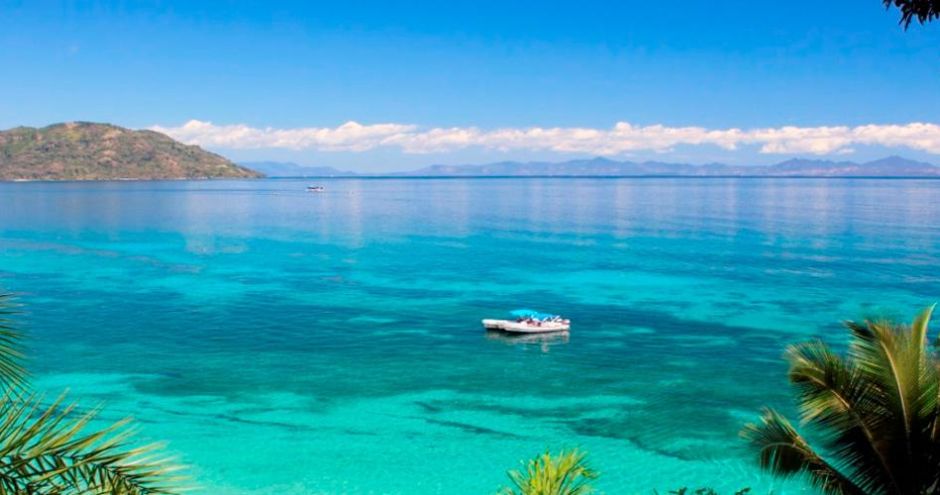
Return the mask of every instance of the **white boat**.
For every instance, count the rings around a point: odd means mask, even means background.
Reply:
[[[528,334],[541,333],[568,332],[570,329],[570,323],[566,320],[561,321],[536,321],[506,322],[501,325],[501,330],[513,333],[523,333]]]
[[[552,333],[557,332],[568,332],[570,329],[570,321],[559,316],[544,314],[529,310],[518,310],[510,313],[517,318],[513,320],[501,319],[485,319],[481,321],[486,330],[495,330],[513,333],[524,334]]]
[[[321,192],[325,191],[325,187],[323,186],[307,186],[307,188],[306,188],[308,192]]]

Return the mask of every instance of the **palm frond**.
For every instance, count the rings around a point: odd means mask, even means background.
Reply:
[[[14,325],[13,318],[17,312],[13,296],[8,293],[0,293],[0,387],[11,389],[22,385],[26,377],[26,372],[23,363],[24,357],[22,345],[23,333]]]
[[[3,388],[0,392],[0,494],[103,495],[158,495],[179,493],[181,479],[173,474],[177,469],[156,445],[132,446],[133,432],[126,419],[99,430],[91,429],[91,423],[97,419],[98,410],[78,414],[75,404],[65,404],[63,396],[50,405],[43,405],[41,398],[27,391],[23,366],[22,333],[12,321],[17,309],[10,294],[0,294],[0,384]]]
[[[845,475],[815,452],[808,443],[792,426],[786,419],[773,410],[766,409],[759,424],[748,424],[741,433],[759,452],[758,460],[761,467],[778,476],[787,477],[805,474],[814,486],[829,495],[862,495],[866,492]]]
[[[938,395],[940,391],[940,375],[937,368],[935,355],[931,353],[929,345],[929,324],[936,306],[935,304],[924,309],[915,319],[911,327],[911,337],[910,341],[912,358],[917,360],[921,375],[920,379],[921,385],[920,396],[916,399],[920,409],[916,412],[923,422],[933,423],[939,406]]]
[[[118,422],[106,428],[89,432],[89,425],[97,416],[98,410],[77,414],[74,404],[65,405],[63,396],[46,408],[38,397],[8,394],[0,399],[0,493],[34,493],[124,495],[150,495],[178,493],[181,479],[173,474],[176,470],[170,459],[161,454],[158,445],[130,446],[133,430],[128,427],[128,420]]]
[[[856,484],[870,491],[890,491],[899,487],[894,475],[897,468],[889,450],[881,440],[884,434],[883,409],[878,401],[870,399],[875,392],[856,368],[836,354],[824,343],[816,341],[788,347],[787,356],[790,363],[789,379],[795,386],[803,422],[814,425],[821,432],[827,451],[838,457]]]
[[[576,450],[562,452],[555,456],[547,452],[527,462],[523,470],[512,470],[507,473],[515,488],[507,487],[501,492],[506,495],[587,495],[595,492],[589,482],[597,477],[597,473],[587,465],[585,452]]]
[[[932,460],[927,454],[931,447],[928,432],[936,421],[938,378],[934,356],[926,352],[927,323],[931,313],[929,308],[915,322],[914,328],[886,321],[868,321],[864,325],[848,323],[854,337],[850,347],[849,357],[870,385],[869,399],[881,407],[880,413],[872,416],[872,422],[879,422],[886,453],[897,467],[895,477],[902,492],[910,492],[923,484],[923,477],[929,475],[924,470]]]
[[[934,493],[940,485],[940,359],[928,345],[929,323],[935,307],[931,306],[918,315],[911,325],[896,324],[886,320],[870,320],[862,323],[845,322],[852,335],[848,352],[843,358],[820,341],[790,346],[787,355],[790,364],[789,379],[795,387],[803,424],[810,427],[818,448],[812,447],[785,418],[770,410],[766,410],[759,425],[747,425],[742,433],[758,450],[760,465],[778,476],[806,474],[817,487],[828,493],[911,494]]]

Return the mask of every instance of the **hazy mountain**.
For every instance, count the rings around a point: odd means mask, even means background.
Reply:
[[[268,177],[335,177],[356,176],[356,173],[337,169],[332,167],[318,166],[305,166],[290,162],[260,161],[262,162],[243,162],[241,165],[260,172],[264,174]]]
[[[717,163],[697,165],[648,161],[644,162],[617,161],[604,158],[558,162],[499,162],[481,165],[435,165],[394,175],[415,176],[719,176],[768,177],[940,177],[940,168],[930,164],[894,156],[861,164],[856,162],[801,159],[793,159],[769,166],[736,166]]]
[[[163,134],[147,130],[131,130],[108,124],[77,122],[50,125],[42,128],[20,127],[0,132],[0,180],[87,180],[110,179],[159,179],[242,178],[260,177],[257,172],[240,166],[219,155],[208,152],[196,146],[185,145]]]
[[[792,175],[841,177],[856,176],[873,176],[902,177],[936,176],[940,175],[940,168],[927,163],[910,160],[896,156],[892,156],[883,159],[861,163],[846,161],[838,161],[796,159],[785,161],[767,168],[767,175],[782,176]]]

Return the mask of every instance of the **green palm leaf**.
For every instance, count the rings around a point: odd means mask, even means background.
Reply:
[[[5,389],[16,387],[24,383],[26,375],[22,362],[24,358],[22,346],[22,334],[14,325],[12,319],[16,312],[11,294],[0,293],[0,385]]]
[[[822,437],[827,451],[837,454],[856,483],[871,491],[889,491],[897,487],[890,452],[882,451],[880,423],[871,421],[882,412],[878,402],[871,400],[873,391],[862,375],[852,363],[847,363],[822,342],[818,341],[792,346],[788,349],[787,356],[790,363],[789,380],[795,385],[803,423],[816,423],[822,430]]]
[[[928,324],[933,314],[931,306],[916,317],[911,325],[894,324],[886,321],[846,322],[852,338],[844,358],[819,341],[791,346],[786,354],[790,363],[789,379],[796,389],[802,423],[811,429],[818,444],[816,449],[783,417],[772,411],[766,411],[759,425],[747,425],[743,433],[758,450],[758,460],[762,467],[779,476],[807,475],[814,484],[828,494],[848,493],[918,495],[937,492],[940,483],[940,360],[928,344]]]
[[[0,494],[23,495],[150,495],[180,493],[182,479],[174,474],[178,469],[161,451],[158,445],[135,446],[129,420],[120,421],[102,429],[90,428],[98,415],[98,409],[79,414],[76,404],[66,404],[63,396],[50,405],[44,405],[41,398],[25,390],[20,345],[22,336],[9,317],[14,314],[10,295],[0,295],[0,380],[6,387],[6,391],[0,394]]]
[[[508,475],[515,488],[507,487],[501,492],[505,495],[587,495],[595,492],[589,483],[597,477],[597,473],[587,466],[586,459],[586,453],[578,450],[574,450],[559,453],[556,457],[547,452],[527,462],[523,470],[511,470]]]
[[[760,466],[779,476],[788,477],[800,474],[806,474],[815,487],[830,495],[860,495],[866,492],[845,475],[818,455],[804,438],[800,436],[788,421],[773,410],[766,409],[760,423],[747,425],[742,433],[751,444],[758,448]]]
[[[925,450],[931,442],[926,433],[935,421],[937,405],[937,386],[936,357],[926,350],[927,323],[932,312],[928,308],[915,322],[914,326],[897,325],[884,321],[870,321],[863,324],[848,324],[854,337],[848,354],[871,387],[870,399],[880,405],[880,414],[873,415],[871,421],[878,424],[884,441],[884,449],[897,466],[895,476],[901,493],[916,493],[923,482],[923,477],[936,470]]]

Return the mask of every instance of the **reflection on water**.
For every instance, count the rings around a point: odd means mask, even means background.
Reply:
[[[551,345],[563,344],[568,343],[570,336],[570,332],[557,332],[537,334],[523,334],[513,333],[496,330],[485,330],[485,339],[492,341],[512,345],[536,345],[544,352],[549,352]]]
[[[29,222],[40,228],[93,227],[103,230],[166,227],[181,231],[247,233],[287,226],[313,231],[328,237],[336,231],[354,237],[366,229],[399,232],[406,227],[461,236],[475,233],[483,226],[513,227],[523,220],[527,231],[562,234],[610,231],[624,237],[644,232],[666,233],[676,228],[730,234],[745,228],[757,228],[769,235],[793,233],[794,229],[809,228],[813,235],[837,234],[849,230],[898,226],[929,228],[936,213],[937,182],[929,180],[682,179],[594,179],[378,180],[333,179],[325,194],[307,195],[302,181],[123,182],[117,183],[0,183],[0,192],[7,200],[1,213],[5,229]]]
[[[118,413],[144,418],[146,434],[170,440],[173,448],[198,468],[198,481],[211,494],[310,493],[487,493],[504,481],[504,470],[547,447],[582,446],[592,452],[607,493],[640,493],[702,483],[726,491],[749,485],[757,491],[792,491],[758,474],[736,434],[764,405],[791,408],[781,355],[787,343],[817,337],[842,342],[841,320],[879,314],[907,315],[940,297],[940,277],[932,271],[940,260],[940,180],[589,179],[374,180],[335,179],[319,194],[307,194],[304,180],[0,184],[0,285],[24,294],[36,378],[53,389],[68,385],[92,402],[105,401]],[[480,335],[479,319],[509,307],[551,308],[578,323],[573,335]]]

